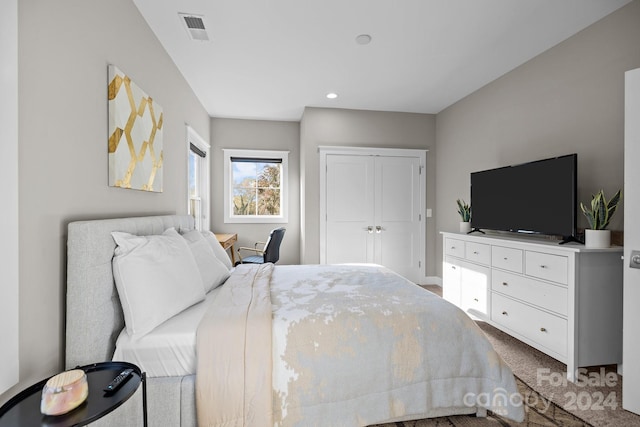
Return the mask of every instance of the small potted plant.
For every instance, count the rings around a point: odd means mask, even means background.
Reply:
[[[457,199],[458,212],[460,216],[461,220],[459,226],[459,231],[462,233],[468,233],[471,229],[471,223],[470,225],[471,217],[471,206],[462,199]]]
[[[610,247],[611,233],[607,228],[614,214],[621,199],[621,190],[618,190],[616,194],[607,202],[603,190],[600,191],[592,196],[590,207],[585,206],[581,201],[580,205],[581,209],[587,219],[589,225],[589,229],[585,229],[585,246],[591,248],[606,248]]]

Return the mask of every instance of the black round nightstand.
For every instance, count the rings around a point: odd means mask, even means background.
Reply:
[[[103,362],[76,368],[84,370],[86,374],[89,391],[86,401],[72,411],[62,415],[53,416],[43,415],[40,411],[40,406],[42,390],[48,379],[43,380],[27,388],[12,398],[0,408],[0,427],[38,426],[55,427],[84,426],[112,412],[131,397],[142,383],[143,387],[143,408],[144,426],[147,427],[146,388],[146,380],[145,375],[136,365],[125,362]],[[131,378],[112,394],[107,394],[102,390],[125,368],[132,368],[134,372]]]

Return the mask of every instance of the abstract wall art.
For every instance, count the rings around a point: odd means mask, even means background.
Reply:
[[[109,172],[109,186],[155,192],[163,192],[163,108],[158,104],[132,81],[130,77],[113,65],[109,65],[108,70],[109,83],[108,90],[109,137],[108,142]]]

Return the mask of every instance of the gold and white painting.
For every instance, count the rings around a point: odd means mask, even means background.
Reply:
[[[109,186],[155,192],[163,192],[163,109],[124,73],[113,65],[109,65],[108,70],[109,81],[108,88],[109,137],[108,144],[109,170]]]

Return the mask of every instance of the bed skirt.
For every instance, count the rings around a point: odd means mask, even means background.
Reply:
[[[174,426],[187,427],[197,427],[195,403],[195,375],[180,377],[147,378],[147,405],[148,427]],[[139,387],[135,394],[126,402],[110,414],[91,424],[91,426],[104,427],[118,426],[123,427],[139,427],[143,425],[143,414],[142,387]]]

